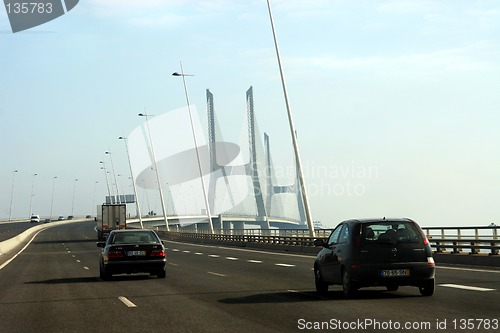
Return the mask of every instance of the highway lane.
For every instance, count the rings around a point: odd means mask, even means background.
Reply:
[[[446,323],[446,332],[489,332],[498,330],[477,329],[480,322],[474,322],[475,329],[460,330],[461,319],[500,319],[499,307],[500,271],[489,269],[483,271],[476,269],[438,268],[438,286],[434,297],[421,297],[416,288],[401,288],[396,292],[388,292],[378,288],[361,289],[356,299],[345,300],[341,295],[341,287],[334,286],[326,297],[315,295],[312,269],[313,257],[230,248],[167,242],[167,279],[158,279],[146,275],[118,276],[111,281],[101,281],[98,277],[98,251],[93,222],[82,222],[52,228],[41,232],[27,248],[8,265],[0,269],[0,332],[89,332],[93,331],[126,332],[295,332],[326,323],[330,330],[339,322],[358,325],[338,332],[375,332],[388,331],[383,325],[407,324],[420,325],[420,329],[405,331],[412,332],[436,331],[436,325]],[[360,325],[371,320],[374,326]],[[462,287],[485,288],[468,290]],[[422,327],[427,322],[431,327]]]

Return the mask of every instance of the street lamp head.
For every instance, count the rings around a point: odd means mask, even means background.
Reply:
[[[111,152],[107,151],[106,150],[105,154],[111,154]]]
[[[195,75],[189,74],[175,72],[171,74],[173,75],[171,76],[193,76]]]
[[[126,138],[121,136],[117,139],[121,140],[125,140]]]

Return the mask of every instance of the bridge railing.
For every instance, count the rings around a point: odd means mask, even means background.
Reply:
[[[422,228],[425,232],[432,246],[437,253],[444,253],[448,251],[453,254],[464,253],[463,249],[468,249],[468,254],[478,254],[482,252],[488,253],[490,255],[499,255],[500,245],[499,233],[500,227],[498,226],[473,226],[469,227],[426,227]]]
[[[221,242],[270,244],[291,246],[314,247],[313,243],[315,238],[326,238],[328,237],[332,229],[325,229],[315,230],[317,236],[313,238],[309,236],[308,230],[302,229],[238,229],[218,230],[212,234],[207,230],[187,231],[178,230],[180,231],[171,231],[165,234],[175,237],[188,238],[202,240],[209,240]],[[422,228],[426,234],[431,246],[436,253],[447,253],[454,254],[465,253],[464,249],[468,250],[467,254],[476,254],[483,253],[491,255],[499,255],[500,247],[499,226],[489,226],[487,227],[426,227]]]
[[[232,243],[245,244],[250,243],[267,244],[293,246],[314,247],[313,241],[317,238],[309,237],[307,230],[287,230],[287,232],[275,232],[272,230],[263,230],[253,230],[250,232],[237,232],[231,233],[227,232],[217,233],[201,232],[199,231],[195,233],[194,232],[172,231],[166,232],[167,235],[174,237],[202,240],[207,240]]]

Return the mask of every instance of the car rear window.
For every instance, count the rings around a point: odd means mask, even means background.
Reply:
[[[112,239],[112,244],[120,244],[141,243],[158,243],[158,241],[155,236],[151,233],[147,232],[140,232],[138,233],[119,233],[115,234],[113,240]]]
[[[385,221],[383,222],[363,223],[361,233],[362,241],[366,243],[407,243],[418,242],[422,240],[422,237],[420,232],[415,224],[410,222],[395,222]]]

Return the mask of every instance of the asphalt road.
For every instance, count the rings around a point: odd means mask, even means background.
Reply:
[[[80,222],[50,228],[39,233],[24,251],[14,258],[16,252],[0,257],[0,332],[219,332],[293,332],[316,331],[357,332],[499,332],[500,326],[500,270],[459,267],[438,267],[436,294],[431,297],[421,297],[417,288],[405,287],[396,292],[389,292],[379,288],[361,289],[355,299],[343,299],[340,287],[334,286],[325,298],[315,294],[312,267],[314,258],[310,256],[285,254],[167,242],[167,278],[159,279],[145,275],[128,275],[116,276],[110,282],[99,279],[98,252],[93,222]],[[6,266],[6,261],[13,258]]]

